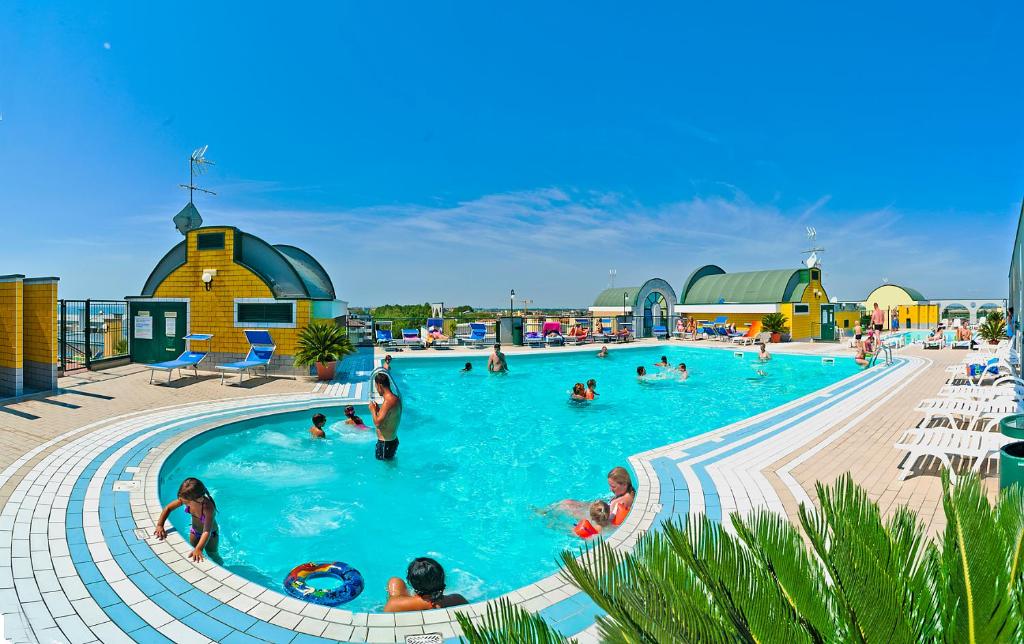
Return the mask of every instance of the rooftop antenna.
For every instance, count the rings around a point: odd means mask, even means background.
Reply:
[[[199,187],[195,186],[194,181],[195,176],[206,173],[206,166],[215,165],[214,161],[204,158],[209,145],[205,145],[194,150],[190,156],[189,160],[190,176],[189,184],[179,184],[179,187],[189,190],[189,204],[193,204],[193,194],[196,190],[215,196],[215,192]]]
[[[804,261],[805,266],[810,269],[816,268],[820,268],[821,264],[821,260],[819,254],[825,251],[818,243],[816,237],[817,233],[815,227],[809,226],[806,229],[806,235],[812,247],[802,252],[809,255]]]
[[[613,268],[614,269],[609,269],[608,273],[609,277],[608,282],[608,288],[614,288],[615,279],[617,274],[617,270]]]
[[[528,314],[528,309],[529,305],[533,303],[533,300],[524,298],[522,301],[524,306],[524,315]]]

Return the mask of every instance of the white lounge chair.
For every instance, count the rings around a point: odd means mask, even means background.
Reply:
[[[957,429],[920,427],[907,430],[895,445],[896,449],[907,451],[908,455],[900,468],[900,480],[906,479],[912,472],[914,466],[919,458],[927,456],[937,457],[948,470],[952,481],[956,482],[956,473],[952,467],[951,458],[956,457],[976,459],[972,469],[977,473],[985,460],[998,452],[1006,444],[1015,440],[996,432],[965,431]]]
[[[1011,398],[1000,397],[985,401],[975,401],[947,398],[936,398],[922,400],[915,410],[925,414],[925,425],[935,419],[946,419],[952,428],[960,427],[966,430],[972,429],[973,425],[984,421],[991,422],[992,419],[1004,417],[1017,411],[1018,403]]]
[[[1009,398],[1020,401],[1024,398],[1024,386],[1020,386],[1010,379],[1001,384],[996,384],[984,386],[944,384],[938,393],[939,397],[965,399],[979,401],[988,401],[998,398]]]

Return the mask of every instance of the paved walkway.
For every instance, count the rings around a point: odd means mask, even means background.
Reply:
[[[459,631],[451,609],[399,615],[363,614],[305,604],[254,584],[208,562],[194,564],[183,557],[190,547],[177,533],[160,543],[149,537],[159,506],[156,490],[160,464],[180,443],[231,418],[327,404],[347,404],[365,399],[367,389],[358,386],[370,363],[360,359],[359,368],[325,388],[300,379],[254,379],[237,386],[222,386],[216,376],[179,380],[169,385],[147,385],[148,371],[134,365],[62,380],[60,393],[0,406],[0,610],[7,616],[8,636],[17,641],[208,641],[247,642],[404,641],[404,635],[436,632],[451,640]],[[697,510],[719,519],[731,512],[766,506],[794,517],[799,503],[813,500],[815,480],[829,481],[848,470],[889,513],[902,503],[918,511],[932,532],[942,528],[941,485],[934,467],[906,481],[897,481],[901,454],[891,447],[900,433],[921,419],[912,411],[918,400],[935,395],[946,378],[945,365],[961,360],[962,352],[903,349],[894,365],[868,370],[791,403],[702,436],[631,457],[638,481],[638,500],[625,524],[608,540],[616,548],[630,548],[644,531],[664,520]],[[566,634],[581,633],[582,642],[594,641],[593,618],[600,611],[585,597],[555,575],[508,594],[509,599],[541,614]],[[838,356],[849,351],[836,345],[790,344],[772,350]],[[488,350],[404,351],[394,358],[484,353]],[[459,609],[472,617],[481,615],[484,602]],[[509,354],[556,350],[515,348]],[[650,342],[610,348],[625,352]],[[716,350],[740,350],[708,342]],[[596,351],[590,345],[564,351]],[[994,494],[994,478],[985,480]]]

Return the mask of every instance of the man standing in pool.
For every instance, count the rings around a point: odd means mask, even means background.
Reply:
[[[501,350],[501,345],[496,343],[493,348],[493,352],[489,358],[487,366],[489,372],[496,373],[503,373],[508,371],[508,367],[505,355]]]
[[[376,445],[375,456],[377,460],[393,460],[399,445],[397,433],[402,413],[402,404],[400,399],[392,392],[390,378],[387,373],[381,372],[374,377],[374,384],[377,392],[383,399],[379,405],[375,400],[370,402],[369,407],[376,430],[378,439]]]

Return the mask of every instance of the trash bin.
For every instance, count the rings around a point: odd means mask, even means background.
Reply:
[[[1024,485],[1024,440],[1018,440],[1004,446],[1000,452],[1000,489],[1005,489],[1013,484]],[[1018,439],[1024,439],[1024,414],[1015,414],[1000,420],[1000,432],[1008,437]]]
[[[520,316],[515,316],[511,317],[504,317],[499,319],[498,339],[499,343],[517,346],[523,346],[523,322],[524,318]]]

